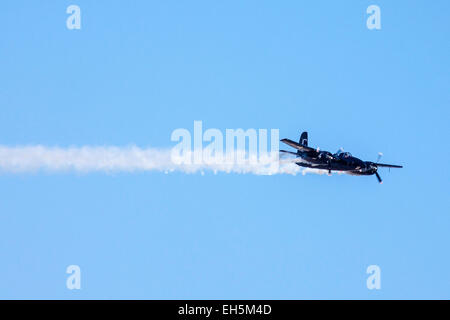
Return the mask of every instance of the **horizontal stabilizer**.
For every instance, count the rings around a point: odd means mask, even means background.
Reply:
[[[283,150],[279,150],[280,152],[285,153],[291,154],[297,156],[298,156],[298,154],[294,152]]]
[[[284,139],[280,140],[280,141],[300,151],[308,152],[312,151],[316,151],[316,150],[310,147],[302,145],[296,142],[289,139]]]

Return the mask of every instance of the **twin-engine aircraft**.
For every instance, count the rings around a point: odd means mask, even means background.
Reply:
[[[378,163],[380,156],[376,162],[364,161],[352,156],[349,152],[345,152],[341,149],[337,152],[333,154],[327,151],[312,148],[308,146],[308,136],[307,132],[303,132],[298,143],[289,139],[283,139],[280,141],[298,150],[294,152],[283,150],[279,152],[291,154],[296,156],[294,161],[298,166],[316,169],[328,170],[328,174],[330,175],[332,171],[340,171],[352,175],[376,175],[380,184],[383,181],[377,171],[379,167],[396,168],[401,168],[403,166]]]

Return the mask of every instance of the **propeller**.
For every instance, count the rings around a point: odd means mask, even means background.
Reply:
[[[377,161],[377,164],[383,155],[383,153],[379,152],[378,155],[376,163]]]
[[[382,184],[382,180],[379,174],[377,173],[379,172],[375,172],[375,174],[377,178],[379,183]]]

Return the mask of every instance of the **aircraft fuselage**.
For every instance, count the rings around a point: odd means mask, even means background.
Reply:
[[[330,175],[332,171],[340,171],[352,175],[375,175],[381,184],[382,181],[377,171],[379,167],[398,168],[403,168],[401,166],[368,161],[364,161],[358,158],[354,157],[348,152],[344,152],[341,150],[333,154],[327,151],[321,151],[308,146],[308,136],[307,132],[303,132],[298,143],[289,139],[283,139],[280,141],[296,149],[297,152],[282,150],[280,152],[296,155],[295,163],[299,166],[309,168],[327,170]]]

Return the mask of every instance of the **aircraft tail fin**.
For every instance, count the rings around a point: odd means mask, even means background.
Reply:
[[[307,132],[303,132],[300,137],[299,141],[299,145],[300,144],[304,146],[308,146],[308,134]]]

